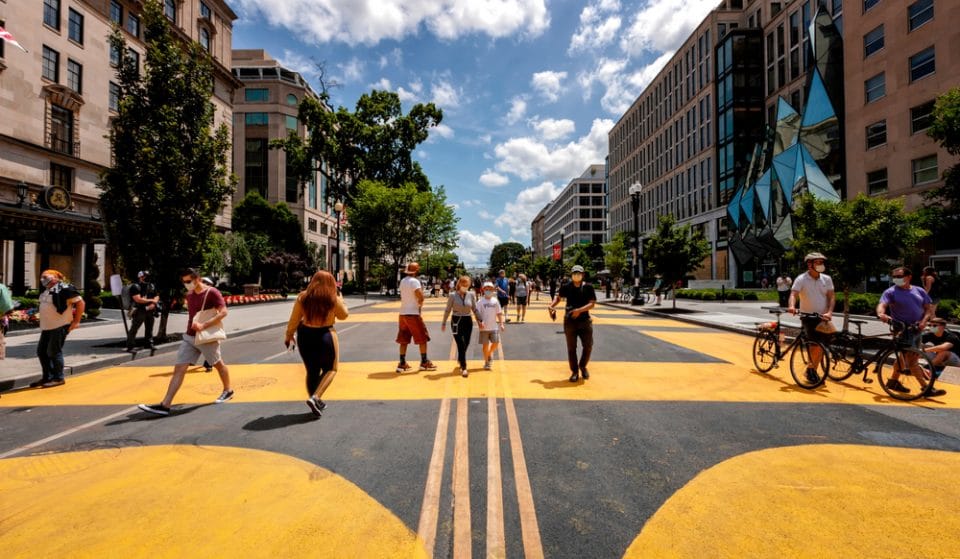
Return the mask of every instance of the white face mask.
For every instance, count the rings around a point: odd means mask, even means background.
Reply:
[[[894,285],[898,287],[902,287],[905,283],[905,279],[903,278],[892,278],[892,281]]]
[[[196,282],[194,281],[190,281],[192,282],[187,282],[183,284],[186,290],[189,291],[193,291],[196,287]]]
[[[54,279],[46,276],[41,278],[41,283],[44,288],[49,287],[54,281]]]
[[[817,265],[813,268],[819,273],[823,273],[825,270],[825,265],[821,264],[819,265]]]
[[[495,292],[493,291],[484,291],[484,296],[487,298],[493,298],[495,294]]]

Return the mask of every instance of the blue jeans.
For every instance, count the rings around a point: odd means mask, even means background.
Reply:
[[[42,331],[37,348],[37,356],[40,362],[42,369],[42,381],[59,380],[64,380],[64,365],[63,348],[69,329],[69,325],[54,329]]]

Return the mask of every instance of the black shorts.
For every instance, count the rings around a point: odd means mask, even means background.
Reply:
[[[527,296],[518,296],[520,295],[516,296],[516,304],[519,306],[523,306],[527,305]]]

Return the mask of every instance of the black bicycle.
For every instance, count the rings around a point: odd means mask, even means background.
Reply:
[[[831,379],[839,381],[845,380],[855,374],[862,373],[863,382],[869,384],[874,380],[869,377],[871,363],[880,383],[881,388],[892,398],[904,401],[916,400],[926,395],[932,385],[934,367],[927,358],[925,353],[909,344],[909,340],[919,334],[919,325],[893,320],[890,324],[890,337],[871,355],[864,352],[864,341],[879,338],[862,335],[862,326],[867,321],[857,320],[848,321],[857,327],[857,333],[853,334],[848,330],[838,333],[831,342],[830,347],[833,365],[829,373]]]
[[[789,352],[791,376],[799,387],[810,390],[817,388],[824,383],[830,370],[830,352],[828,347],[817,341],[809,339],[802,328],[797,336],[787,345],[781,323],[781,315],[786,311],[779,307],[762,307],[777,316],[777,321],[759,324],[753,347],[753,360],[758,371],[764,373],[771,371]],[[821,315],[814,313],[798,313],[802,320],[808,318],[822,319]],[[819,366],[814,365],[811,351],[821,356]]]

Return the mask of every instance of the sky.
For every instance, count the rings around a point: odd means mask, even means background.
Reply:
[[[341,85],[330,91],[332,104],[353,110],[360,95],[377,89],[397,92],[405,113],[416,103],[433,102],[443,110],[443,121],[414,153],[434,187],[443,186],[459,220],[459,256],[467,266],[485,266],[495,244],[512,241],[531,246],[530,223],[537,213],[590,165],[605,163],[610,129],[719,0],[316,0],[227,0],[239,17],[233,27],[233,49],[262,49],[289,69],[297,71],[318,91],[317,62],[325,63],[327,78]]]

